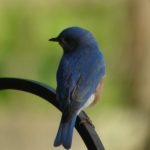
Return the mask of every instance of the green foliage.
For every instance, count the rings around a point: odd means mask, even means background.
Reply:
[[[66,0],[64,5],[60,5],[59,3],[41,2],[42,4],[30,4],[18,2],[16,0],[16,5],[7,4],[3,9],[0,9],[0,27],[1,31],[0,38],[0,76],[8,76],[33,79],[41,81],[50,84],[51,86],[56,87],[56,73],[59,61],[62,54],[61,48],[57,44],[48,42],[48,38],[55,36],[63,29],[70,26],[81,26],[89,29],[95,35],[106,58],[107,70],[107,74],[105,80],[103,99],[103,103],[110,106],[118,104],[124,104],[124,101],[128,102],[131,96],[127,96],[130,82],[129,78],[125,72],[128,72],[128,64],[122,61],[126,59],[124,56],[125,52],[123,47],[124,47],[127,41],[128,31],[127,9],[125,3],[121,3],[116,5],[112,4],[107,4],[98,2],[94,3],[83,2],[69,3]]]

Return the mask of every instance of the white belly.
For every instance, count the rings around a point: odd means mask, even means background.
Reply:
[[[92,94],[87,101],[83,106],[78,112],[78,114],[84,109],[88,107],[90,105],[91,105],[95,98],[95,94]]]

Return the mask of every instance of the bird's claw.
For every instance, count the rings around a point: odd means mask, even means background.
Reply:
[[[91,125],[94,129],[95,127],[89,117],[86,117],[86,118],[80,121],[79,125],[86,124],[88,124]]]

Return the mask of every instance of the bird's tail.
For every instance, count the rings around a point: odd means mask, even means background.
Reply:
[[[75,116],[71,118],[68,122],[63,122],[63,119],[61,119],[60,125],[58,130],[57,135],[54,142],[54,146],[58,146],[62,144],[66,149],[70,149],[71,148],[72,140],[73,131],[77,115],[75,115]]]

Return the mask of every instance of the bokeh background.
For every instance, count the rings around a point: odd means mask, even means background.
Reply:
[[[15,77],[31,79],[43,82],[48,84],[54,88],[56,87],[56,80],[55,78],[56,72],[62,52],[60,46],[55,43],[48,42],[48,39],[57,35],[63,29],[70,26],[80,26],[88,29],[94,34],[104,54],[107,66],[107,74],[105,78],[105,84],[101,101],[97,105],[86,110],[92,121],[95,125],[97,131],[104,145],[107,150],[150,150],[150,40],[150,0],[107,0],[103,1],[97,0],[85,0],[81,1],[65,0],[0,0],[0,77]],[[57,131],[61,114],[52,106],[38,97],[24,92],[12,91],[0,91],[0,149],[5,150],[52,150],[54,137]],[[86,149],[81,139],[75,130],[72,148],[74,150],[82,150]],[[60,147],[56,149],[64,149]]]

